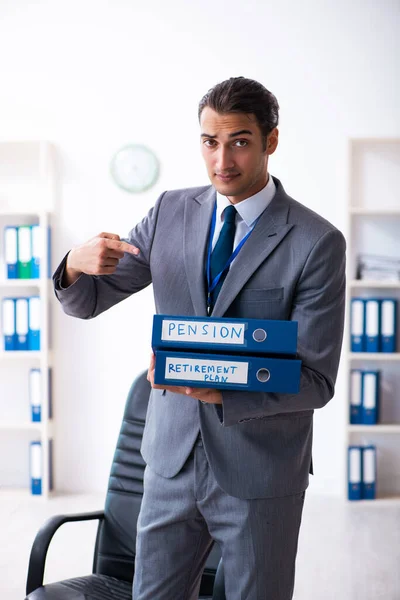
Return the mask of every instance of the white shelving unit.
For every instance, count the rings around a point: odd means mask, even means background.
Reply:
[[[4,340],[0,329],[0,451],[0,489],[23,489],[30,495],[29,446],[31,441],[40,441],[42,446],[42,495],[34,498],[48,498],[50,492],[49,441],[53,439],[53,422],[49,419],[50,395],[48,372],[51,367],[50,338],[51,329],[50,324],[51,317],[50,302],[52,297],[46,258],[40,269],[40,279],[22,279],[10,280],[6,278],[6,267],[4,259],[4,227],[8,225],[24,225],[39,224],[45,232],[51,224],[51,218],[55,205],[55,177],[54,148],[48,141],[17,141],[0,143],[0,298],[39,295],[41,299],[41,351],[4,351]],[[41,423],[31,422],[29,396],[29,372],[31,368],[40,368],[42,374]],[[43,256],[47,258],[49,252],[47,236],[44,236]]]
[[[397,348],[395,353],[354,353],[350,351],[350,310],[352,297],[394,297],[400,301],[400,281],[369,281],[356,279],[358,253],[400,258],[400,138],[356,138],[349,141],[348,179],[349,185],[347,252],[347,300],[343,355],[347,380],[346,417],[346,462],[344,466],[344,494],[347,499],[347,446],[353,444],[375,444],[377,449],[377,499],[373,501],[355,501],[350,504],[357,506],[375,502],[400,502],[400,331],[397,332]],[[381,374],[380,390],[381,394],[380,421],[377,425],[350,425],[350,371],[355,368],[380,370]]]

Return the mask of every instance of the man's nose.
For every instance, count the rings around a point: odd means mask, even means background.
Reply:
[[[228,149],[222,147],[218,150],[217,165],[217,171],[220,173],[234,168],[234,163],[231,151]]]

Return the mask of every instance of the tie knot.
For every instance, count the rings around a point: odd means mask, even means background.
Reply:
[[[224,222],[227,223],[235,223],[236,213],[237,212],[235,206],[231,205],[230,205],[224,209]]]

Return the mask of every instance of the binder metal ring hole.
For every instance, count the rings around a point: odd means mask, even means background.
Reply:
[[[269,370],[265,368],[262,368],[257,371],[256,376],[258,380],[259,381],[263,383],[267,382],[270,378],[270,372]]]
[[[267,333],[264,329],[258,328],[260,329],[256,329],[253,333],[253,339],[257,342],[264,342],[267,337]]]

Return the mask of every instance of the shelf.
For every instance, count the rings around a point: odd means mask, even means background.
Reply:
[[[31,358],[38,359],[42,357],[45,353],[45,351],[8,351],[0,350],[0,360],[10,359],[11,360],[25,360]]]
[[[362,360],[395,361],[400,361],[400,353],[383,353],[385,352],[373,353],[364,352],[358,353],[350,352],[348,355],[350,360]]]
[[[35,211],[19,209],[5,208],[0,208],[0,218],[11,218],[16,216],[31,217],[38,219],[42,216],[51,214],[47,211]]]
[[[40,431],[43,427],[43,422],[0,422],[0,430],[31,430],[35,431],[39,430]]]
[[[383,424],[369,425],[365,425],[359,424],[361,425],[348,425],[348,431],[351,433],[400,433],[400,424]]]
[[[351,280],[348,285],[352,288],[371,288],[371,287],[375,288],[400,289],[400,281],[395,282],[393,281],[366,280],[365,280]]]
[[[400,208],[376,209],[361,207],[351,206],[348,213],[355,215],[376,216],[400,216]],[[399,203],[400,205],[400,198]]]
[[[43,286],[42,280],[38,278],[36,279],[0,279],[0,288],[5,288],[26,287],[33,287],[31,286],[39,287]]]
[[[381,507],[383,505],[400,505],[400,496],[394,495],[392,496],[388,496],[378,497],[374,500],[355,500],[351,501],[347,499],[347,504],[353,506],[372,506],[376,505]]]

